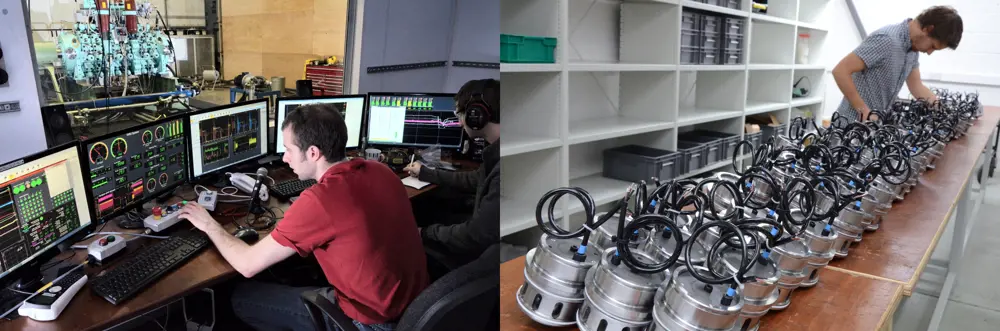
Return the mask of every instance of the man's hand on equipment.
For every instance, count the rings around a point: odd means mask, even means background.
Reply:
[[[856,110],[859,114],[859,122],[864,122],[868,121],[868,117],[871,112],[871,110],[866,106],[860,108],[856,108]]]
[[[412,162],[402,169],[407,172],[410,176],[414,177],[418,177],[422,166],[419,162]]]
[[[181,209],[179,217],[183,219],[187,219],[193,225],[201,231],[206,232],[212,228],[221,226],[208,212],[204,207],[196,203],[188,203]]]

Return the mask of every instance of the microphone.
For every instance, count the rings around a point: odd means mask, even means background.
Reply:
[[[260,214],[264,213],[263,207],[261,209],[260,191],[262,184],[263,186],[262,179],[267,177],[268,172],[266,168],[262,167],[257,170],[256,175],[256,179],[251,193],[250,212],[256,214]]]

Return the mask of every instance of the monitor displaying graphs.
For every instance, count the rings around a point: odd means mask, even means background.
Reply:
[[[363,127],[365,95],[347,95],[343,96],[319,97],[301,98],[286,98],[278,99],[277,104],[277,119],[276,152],[280,154],[285,152],[283,137],[281,131],[285,118],[289,112],[301,106],[311,104],[330,104],[334,110],[340,113],[345,122],[348,132],[348,139],[345,147],[349,149],[359,147]]]
[[[460,148],[462,141],[463,129],[459,120],[455,113],[454,98],[451,94],[371,94],[369,101],[368,143],[376,145],[389,145],[419,147],[427,147],[436,145],[447,148]]]
[[[190,134],[193,154],[192,159],[193,176],[195,177],[267,154],[267,99],[232,105],[213,109],[190,117]]]

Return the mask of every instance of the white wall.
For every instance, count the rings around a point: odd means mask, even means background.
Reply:
[[[21,111],[16,112],[0,113],[0,132],[4,132],[4,139],[0,144],[0,164],[44,150],[47,145],[43,129],[36,75],[33,69],[28,37],[24,20],[25,14],[21,0],[0,0],[0,45],[3,49],[4,56],[3,60],[5,68],[9,75],[9,81],[7,87],[0,87],[0,102],[8,102],[15,101],[19,103]]]
[[[865,28],[869,32],[887,24],[895,23],[909,17],[915,18],[923,10],[934,5],[946,5],[954,7],[963,18],[964,30],[962,41],[956,50],[945,50],[937,52],[930,56],[921,53],[920,59],[921,65],[920,70],[925,84],[931,87],[941,87],[953,90],[970,92],[979,91],[982,103],[989,105],[1000,105],[1000,62],[1000,45],[996,41],[1000,34],[1000,2],[993,0],[884,0],[876,1],[854,0]],[[900,93],[900,97],[908,97],[910,92],[904,87]]]
[[[831,70],[842,58],[854,50],[862,40],[852,18],[845,0],[830,0],[824,13],[819,23],[829,29],[821,52],[821,63],[827,67],[824,76],[824,84],[826,91],[823,112],[823,118],[830,118],[841,102],[843,96],[832,77]],[[816,1],[814,0],[799,0],[803,1]]]

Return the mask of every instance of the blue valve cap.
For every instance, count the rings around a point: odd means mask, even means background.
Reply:
[[[776,228],[772,228],[770,232],[770,233],[772,236],[776,236],[778,233],[778,229]]]
[[[580,255],[582,255],[586,253],[586,249],[587,247],[586,245],[582,245],[578,247],[577,252]],[[616,253],[617,255],[617,252]]]
[[[726,294],[727,296],[731,297],[735,296],[736,292],[735,289],[731,288],[728,288]]]

